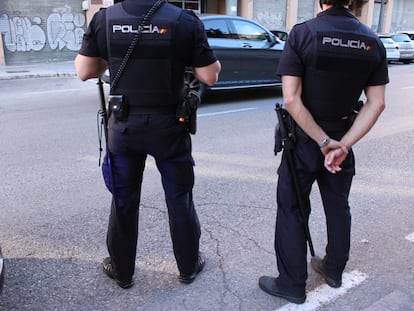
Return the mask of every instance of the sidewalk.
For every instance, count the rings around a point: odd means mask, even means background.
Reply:
[[[45,63],[18,65],[7,66],[7,65],[0,66],[0,80],[18,79],[31,78],[50,77],[67,76],[75,76],[75,70],[73,61],[66,61],[64,62],[57,62]]]

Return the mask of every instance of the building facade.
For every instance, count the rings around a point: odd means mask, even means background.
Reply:
[[[83,35],[89,22],[93,15],[99,8],[108,6],[112,4],[112,0],[9,0],[0,0],[0,65],[15,65],[31,63],[65,61],[73,60],[80,47]],[[295,24],[314,17],[320,10],[319,5],[319,0],[169,0],[169,2],[185,9],[191,9],[198,13],[213,13],[242,16],[255,20],[270,29],[289,29]],[[377,32],[387,33],[402,30],[414,30],[414,0],[353,0],[352,9],[358,18]]]

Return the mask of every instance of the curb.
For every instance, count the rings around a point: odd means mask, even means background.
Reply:
[[[74,67],[73,62],[65,62],[61,63],[49,63],[29,64],[21,66],[0,66],[0,80],[26,79],[33,78],[58,77],[71,77],[76,76],[75,68]]]
[[[0,80],[11,80],[22,79],[37,78],[56,77],[73,77],[77,75],[74,73],[28,73],[20,74],[16,75],[15,73],[5,74],[1,74],[0,72]]]

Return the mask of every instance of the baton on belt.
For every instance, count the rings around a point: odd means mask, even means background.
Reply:
[[[276,103],[275,108],[279,124],[280,136],[282,144],[283,149],[285,150],[289,168],[293,181],[295,190],[303,220],[304,224],[306,239],[307,239],[311,255],[315,256],[313,245],[311,238],[308,221],[309,219],[303,199],[301,194],[301,190],[295,166],[293,154],[294,144],[293,140],[292,133],[287,131],[285,123],[285,119],[287,118],[287,112],[280,103]]]
[[[101,104],[101,108],[98,112],[100,119],[99,123],[100,123],[100,128],[103,129],[105,141],[106,152],[107,158],[107,162],[110,169],[110,173],[111,191],[115,208],[117,209],[118,203],[116,192],[114,174],[114,170],[112,164],[112,156],[109,149],[108,144],[108,112],[106,106],[105,96],[103,86],[103,82],[99,76],[97,81],[98,86]],[[100,152],[102,152],[101,140],[99,137],[100,145]],[[101,155],[99,158],[101,159]],[[99,124],[98,128],[99,130]]]

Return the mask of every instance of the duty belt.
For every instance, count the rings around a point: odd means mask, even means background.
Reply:
[[[349,118],[350,117],[346,116],[339,119],[333,120],[321,120],[315,119],[316,123],[325,131],[330,132],[341,131],[348,130],[350,126],[349,122]]]
[[[128,114],[132,115],[139,114],[175,114],[177,109],[176,105],[156,106],[131,106],[131,104],[128,108]]]

